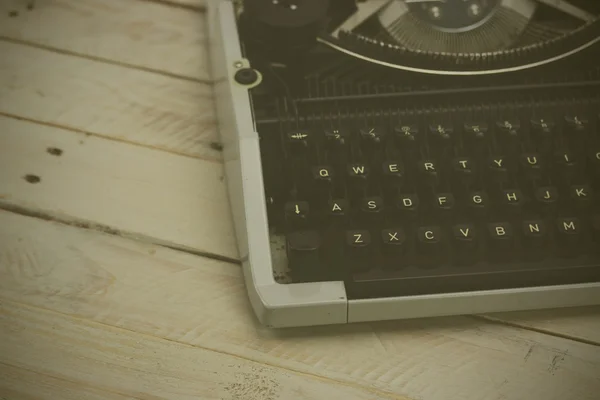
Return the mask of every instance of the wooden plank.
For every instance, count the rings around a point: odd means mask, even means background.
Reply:
[[[134,0],[37,0],[33,3],[28,0],[10,0],[0,2],[0,38],[7,38],[131,66],[204,81],[210,80],[207,50],[207,35],[204,14],[163,3]],[[199,5],[194,1],[188,5]]]
[[[71,222],[94,226],[101,225],[101,229],[193,251],[227,257],[234,259],[238,256],[223,176],[223,164],[185,157],[150,149],[4,117],[0,117],[0,205],[25,208]]]
[[[233,229],[224,185],[221,165],[128,145],[12,119],[0,117],[0,206],[25,208],[30,212],[38,212],[68,222],[134,237],[191,251],[237,259]],[[592,309],[575,309],[518,313],[504,313],[494,318],[531,328],[537,328],[591,342],[600,342],[600,330],[596,329],[600,315]],[[22,178],[28,174],[37,175],[42,179],[38,184],[32,184]],[[47,153],[48,148],[60,149],[62,153],[60,157]]]
[[[222,154],[210,146],[218,139],[214,117],[211,86],[205,84],[180,80],[142,71],[130,69],[5,42],[0,42],[0,98],[0,112],[101,136],[206,159],[220,160]]]
[[[76,383],[71,381],[33,372],[28,370],[0,363],[0,400],[38,400],[43,399],[54,400],[58,399],[63,400],[131,400],[132,398],[120,394],[103,391],[96,388],[88,387],[78,382]],[[0,336],[2,336],[1,329]]]
[[[322,398],[363,400],[393,398],[370,391],[271,367],[229,355],[156,338],[83,320],[14,303],[0,302],[0,353],[3,359],[3,363],[71,383],[58,387],[65,392],[71,391],[84,396],[92,390],[115,394],[107,398],[118,399],[128,398],[139,399],[233,399],[256,400],[296,399],[301,400]],[[65,397],[50,397],[50,393],[43,393],[44,398],[61,399]]]
[[[281,330],[268,330],[257,323],[248,305],[240,267],[155,246],[0,211],[0,298],[28,304],[162,338],[231,354],[276,366],[370,387],[415,399],[442,400],[514,400],[526,398],[532,400],[596,399],[600,384],[600,348],[538,333],[464,317],[401,321]],[[85,341],[88,335],[82,332],[76,335]]]

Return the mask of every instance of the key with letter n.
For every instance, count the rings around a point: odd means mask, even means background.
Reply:
[[[547,244],[548,246],[549,235],[548,228],[543,220],[525,220],[522,224],[522,230],[524,250],[524,254],[528,261],[538,261],[544,258],[548,251]]]

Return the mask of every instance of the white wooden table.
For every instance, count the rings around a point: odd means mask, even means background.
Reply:
[[[273,331],[258,325],[250,309],[241,276],[226,197],[206,54],[207,39],[202,0],[36,0],[0,0],[0,399],[271,399],[553,400],[600,400],[600,307],[363,324]]]

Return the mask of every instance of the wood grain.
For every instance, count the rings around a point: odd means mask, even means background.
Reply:
[[[208,81],[210,77],[206,51],[208,38],[205,23],[205,14],[160,3],[134,0],[36,0],[30,8],[31,0],[3,0],[0,4],[0,37],[12,39],[108,61],[204,81]],[[199,5],[197,1],[189,1],[189,5]]]
[[[46,384],[51,378],[70,382],[53,388],[65,392],[71,391],[88,397],[119,399],[187,399],[302,400],[323,398],[328,399],[350,399],[354,400],[389,399],[398,397],[382,395],[367,390],[307,376],[241,359],[233,356],[139,334],[18,304],[0,301],[0,352],[3,356],[3,363],[46,376]],[[41,394],[41,398],[60,399],[65,397],[52,397],[48,392]],[[15,388],[21,391],[32,390],[25,388]]]
[[[0,400],[38,400],[42,399],[55,400],[130,400],[133,398],[121,394],[108,392],[92,387],[86,386],[80,382],[75,382],[65,379],[34,372],[29,370],[8,365],[0,362]],[[2,336],[2,325],[0,325],[0,336]]]
[[[223,177],[223,166],[219,163],[184,157],[136,146],[0,116],[0,205],[27,208],[30,212],[38,212],[71,222],[184,249],[234,259],[238,257]]]
[[[533,400],[596,399],[600,384],[600,348],[537,333],[463,317],[268,331],[256,322],[249,306],[239,267],[151,245],[0,211],[0,298],[47,309],[194,346],[224,352],[271,365],[370,387],[415,399],[440,400]],[[84,342],[88,335],[77,334]]]
[[[0,41],[0,99],[0,112],[109,138],[211,160],[221,160],[221,154],[211,146],[218,138],[214,117],[211,86],[205,84],[180,80],[142,71],[130,69]]]
[[[133,237],[190,251],[235,259],[237,252],[221,164],[179,156],[22,121],[0,117],[0,206],[24,208],[28,212],[39,213],[70,223]],[[491,317],[529,328],[538,329],[595,343],[600,342],[600,330],[596,329],[600,319],[598,308],[558,310],[521,313],[503,313]],[[28,174],[39,175],[42,181],[33,185],[23,178]],[[63,151],[60,157],[49,154],[47,148],[57,148]]]

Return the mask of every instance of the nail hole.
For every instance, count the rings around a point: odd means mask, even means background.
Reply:
[[[31,174],[28,174],[24,176],[24,179],[28,182],[34,184],[38,183],[42,180],[41,179],[39,176]]]
[[[63,152],[63,150],[58,148],[52,147],[48,147],[47,150],[48,153],[55,156],[61,156]]]
[[[27,5],[27,10],[31,10],[30,11],[34,9],[34,2],[32,2]]]
[[[19,11],[13,11],[15,10],[11,11],[8,14],[9,17],[17,17],[19,15],[18,12]]]
[[[223,145],[220,143],[216,142],[212,142],[211,141],[210,146],[213,150],[219,151],[223,151]]]

